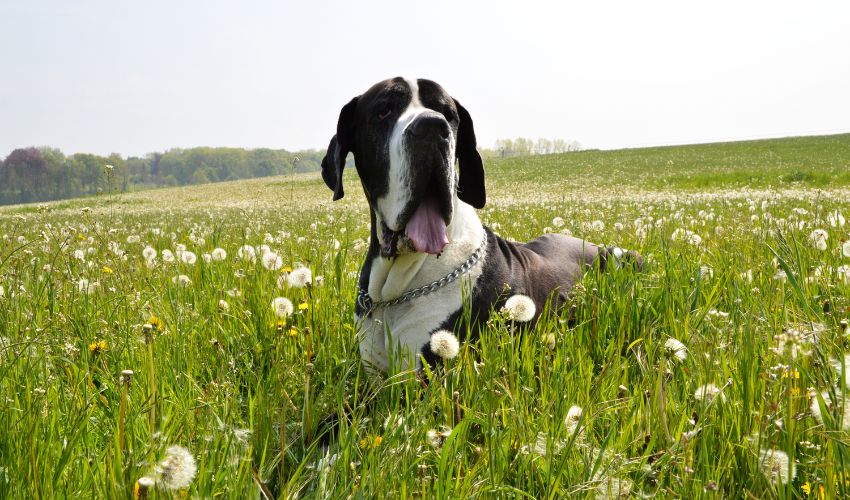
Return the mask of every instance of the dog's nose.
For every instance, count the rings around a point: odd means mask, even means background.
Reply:
[[[448,140],[450,133],[449,124],[443,116],[437,113],[424,113],[417,116],[410,125],[408,129],[411,135],[418,139],[427,139],[431,138],[435,139]]]

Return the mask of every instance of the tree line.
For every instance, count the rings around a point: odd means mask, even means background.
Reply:
[[[92,195],[104,192],[122,192],[160,187],[207,183],[319,170],[324,151],[314,150],[291,152],[284,150],[198,147],[189,149],[173,149],[149,154],[143,157],[123,157],[116,153],[108,156],[80,153],[67,156],[58,149],[48,147],[15,149],[0,164],[0,204],[30,203]]]
[[[310,150],[291,152],[284,150],[198,147],[151,153],[142,157],[123,157],[116,153],[106,156],[81,153],[66,156],[60,149],[47,147],[14,149],[0,164],[0,204],[10,204],[39,202],[93,195],[105,192],[123,192],[161,187],[208,183],[319,170],[325,150]],[[562,153],[581,149],[579,143],[560,140],[518,138],[497,140],[494,149],[481,148],[481,154],[486,158],[501,158],[542,154]]]

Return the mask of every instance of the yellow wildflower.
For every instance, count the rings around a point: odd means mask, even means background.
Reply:
[[[100,340],[91,343],[88,347],[89,350],[92,355],[97,355],[108,349],[108,345],[105,340]]]
[[[359,444],[362,449],[375,449],[382,443],[382,438],[379,434],[375,436],[370,438],[369,436],[365,437],[360,440]]]
[[[155,315],[151,315],[151,316],[148,321],[148,325],[149,323],[155,330],[160,331],[164,329],[165,325],[163,321]]]
[[[113,272],[113,271],[110,267],[106,266],[105,265],[102,269],[102,272],[106,274],[112,274]]]
[[[310,306],[309,305],[307,302],[303,302],[298,305],[298,309],[302,311],[307,310],[308,310]]]

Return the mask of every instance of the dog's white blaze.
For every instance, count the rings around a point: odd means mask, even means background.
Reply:
[[[390,367],[390,353],[401,361],[400,368],[421,367],[420,353],[423,346],[430,341],[430,334],[440,326],[462,303],[461,286],[473,288],[481,274],[486,258],[486,248],[480,262],[460,281],[456,281],[430,294],[393,307],[376,310],[369,318],[356,318],[360,323],[360,350],[365,366],[386,372]],[[455,196],[453,200],[455,214],[447,229],[450,242],[439,257],[422,253],[403,254],[391,260],[378,256],[372,262],[369,291],[374,300],[388,300],[397,297],[406,291],[436,281],[454,270],[478,248],[484,236],[484,229],[475,210]],[[388,341],[388,333],[392,340],[392,350]]]
[[[412,93],[412,98],[408,106],[399,117],[389,137],[388,146],[390,162],[388,176],[388,189],[387,194],[377,199],[377,208],[384,221],[391,230],[397,231],[401,229],[398,219],[411,195],[409,168],[410,163],[404,142],[405,132],[414,119],[424,112],[429,111],[429,108],[424,107],[420,100],[418,82],[414,79],[406,79]],[[449,158],[453,160],[455,149],[455,139],[452,134],[449,154]],[[452,176],[450,180],[453,189],[454,180]],[[382,236],[379,230],[379,239],[382,240]]]

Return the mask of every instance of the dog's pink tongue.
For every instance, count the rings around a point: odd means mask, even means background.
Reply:
[[[440,253],[448,242],[447,233],[447,228],[439,209],[437,199],[426,198],[416,210],[406,225],[406,234],[413,244],[416,251],[434,254]]]

